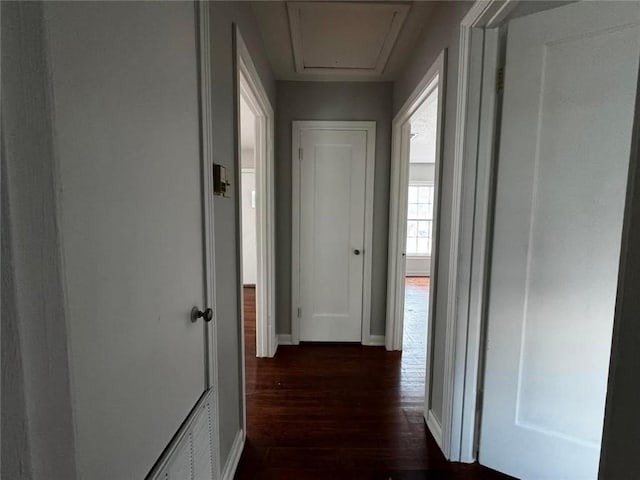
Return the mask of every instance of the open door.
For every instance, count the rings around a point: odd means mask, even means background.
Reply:
[[[517,19],[509,24],[502,127],[498,167],[493,251],[488,312],[487,351],[479,458],[482,464],[524,479],[585,479],[597,477],[615,302],[620,245],[640,47],[640,3],[583,2]]]

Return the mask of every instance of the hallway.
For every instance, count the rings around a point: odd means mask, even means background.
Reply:
[[[235,478],[239,480],[250,479],[381,479],[504,479],[509,478],[475,465],[448,465],[435,442],[427,432],[422,415],[424,390],[424,342],[424,336],[417,333],[425,325],[411,320],[426,314],[426,303],[422,299],[428,284],[424,280],[410,282],[407,286],[407,313],[404,352],[388,352],[382,347],[364,347],[353,344],[308,344],[301,346],[280,346],[275,358],[256,359],[255,354],[255,289],[245,287],[245,349],[247,396],[247,440]]]

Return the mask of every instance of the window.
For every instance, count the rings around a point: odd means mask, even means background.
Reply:
[[[406,254],[409,256],[431,256],[431,239],[433,212],[433,199],[434,185],[410,183],[408,195],[407,236],[407,241]]]

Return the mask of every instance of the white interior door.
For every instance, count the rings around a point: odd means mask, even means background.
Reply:
[[[78,476],[87,479],[144,478],[205,390],[205,329],[202,319],[192,323],[190,316],[192,306],[204,307],[204,275],[200,140],[196,20],[192,3],[84,3],[46,3],[45,18],[47,26],[59,167],[61,223],[66,278],[70,356]]]
[[[365,187],[367,148],[367,132],[362,130],[304,129],[301,133],[300,144],[303,152],[300,167],[300,254],[299,259],[300,281],[300,341],[361,341],[364,261]]]
[[[498,172],[494,238],[488,318],[487,351],[480,447],[480,463],[524,479],[588,479],[597,477],[615,301],[619,254],[640,46],[640,4],[636,2],[585,2],[570,5],[516,20],[509,25],[502,129]]]

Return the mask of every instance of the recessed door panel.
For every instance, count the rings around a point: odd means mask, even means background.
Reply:
[[[367,135],[366,131],[302,130],[301,144],[304,153],[300,168],[300,302],[301,306],[300,337],[301,341],[361,341],[364,241],[365,183]]]
[[[513,21],[509,27],[500,154],[498,166],[495,225],[488,318],[487,356],[480,450],[481,463],[521,478],[588,479],[597,476],[615,301],[620,246],[640,45],[639,3],[598,4],[589,2],[562,7]]]

